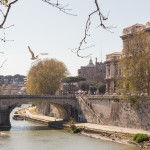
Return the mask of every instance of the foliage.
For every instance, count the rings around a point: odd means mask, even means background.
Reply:
[[[5,76],[0,75],[0,85],[4,84],[4,80],[7,79],[9,84],[12,84],[13,81],[20,82],[24,82],[24,79],[25,77],[26,76],[17,74],[13,76],[9,75]]]
[[[11,87],[6,87],[8,88],[4,91],[3,92],[2,94],[8,95],[11,94]]]
[[[37,94],[55,94],[56,90],[58,90],[60,86],[62,80],[67,76],[68,72],[66,66],[61,62],[57,60],[53,59],[46,59],[42,61],[39,61],[36,65],[32,66],[28,74],[27,81],[27,92],[30,94],[36,95]]]
[[[0,4],[3,5],[7,6],[8,2],[8,0],[0,0]]]
[[[139,97],[137,95],[133,95],[131,96],[130,97],[130,101],[131,107],[134,106],[138,109],[139,107]]]
[[[75,124],[75,120],[72,118],[71,117],[68,125],[68,129],[66,129],[70,132],[76,133],[80,133],[83,129],[82,127],[77,127],[73,124]]]
[[[82,77],[78,76],[74,76],[76,77],[68,77],[63,80],[63,82],[72,83],[78,82],[81,81],[86,81],[86,79]]]
[[[89,88],[92,94],[94,94],[98,89],[100,94],[104,94],[106,89],[106,85],[104,83],[100,82],[98,83],[90,83],[90,88]]]
[[[66,77],[62,82],[64,82],[68,83],[69,87],[69,94],[71,92],[73,87],[74,87],[73,83],[80,82],[81,81],[85,81],[86,79],[82,77],[78,76],[72,77],[71,75],[70,77]]]
[[[84,128],[76,127],[73,129],[73,133],[80,133],[83,129]]]
[[[148,141],[149,139],[148,135],[147,134],[137,133],[139,134],[135,134],[133,137],[133,140],[137,142],[138,143],[145,141]]]
[[[67,130],[70,132],[72,132],[72,128],[73,129],[75,125],[74,126],[75,122],[74,118],[70,117],[68,124],[68,126]]]
[[[81,83],[80,88],[81,90],[86,91],[88,92],[89,88],[89,84],[87,83]]]
[[[97,89],[97,88],[93,86],[90,86],[90,90],[93,95],[96,91]]]
[[[117,92],[127,97],[129,96],[136,95],[141,95],[141,93],[147,93],[149,96],[150,92],[150,52],[149,54],[150,48],[150,38],[149,38],[147,33],[141,31],[133,35],[126,41],[123,51],[123,57],[120,62],[119,64],[121,68],[122,72],[122,78],[121,76],[118,80],[118,87]]]
[[[75,119],[71,117],[70,116],[69,122],[69,126],[73,126],[71,125],[75,124]]]
[[[106,90],[106,84],[102,83],[100,84],[98,90],[99,88],[99,93],[102,94],[104,94]]]

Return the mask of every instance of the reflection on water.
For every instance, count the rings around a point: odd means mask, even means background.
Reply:
[[[139,148],[133,147],[115,143],[111,142],[103,141],[104,140],[95,139],[76,134],[72,134],[62,130],[55,130],[44,125],[39,124],[27,121],[16,121],[11,119],[12,128],[8,131],[2,131],[8,135],[6,136],[0,136],[0,150],[142,150]],[[18,108],[12,112],[14,113]]]

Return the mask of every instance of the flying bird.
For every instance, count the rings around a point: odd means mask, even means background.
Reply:
[[[48,55],[48,53],[39,53],[39,54],[35,56],[33,52],[29,46],[28,47],[28,48],[32,56],[31,60],[33,60],[38,59],[39,55]]]

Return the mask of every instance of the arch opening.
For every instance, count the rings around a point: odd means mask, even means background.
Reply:
[[[58,120],[68,121],[72,114],[72,109],[71,111],[72,107],[69,105],[62,105],[54,103],[46,102],[38,102],[40,107],[41,106],[42,106],[41,110],[42,109],[44,109],[44,108],[43,104],[44,105],[47,107],[49,107],[49,112],[46,107],[45,110],[43,110],[47,112],[44,112],[40,111],[40,109],[37,105],[36,107],[39,109],[37,109],[37,113],[46,115],[47,116],[58,118]],[[5,119],[5,123],[6,121],[7,123],[6,127],[7,126],[11,127],[12,122],[12,118],[15,112],[16,111],[20,109],[26,108],[24,107],[19,107],[25,105],[27,106],[25,107],[28,107],[32,105],[33,104],[37,104],[36,100],[35,102],[32,102],[32,104],[29,102],[22,102],[9,106],[8,110],[9,110],[7,114],[7,122]],[[50,108],[51,106],[53,111],[54,109],[54,112],[50,110]],[[55,118],[54,120],[56,120]],[[48,114],[45,114],[46,113]]]

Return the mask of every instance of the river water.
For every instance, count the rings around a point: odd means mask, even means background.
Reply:
[[[11,119],[11,123],[12,127],[9,131],[3,131],[5,130],[2,131],[8,135],[1,135],[0,138],[0,150],[142,150],[142,149],[125,145],[107,141],[92,138],[77,134],[72,134],[67,132],[63,130],[58,130],[50,128],[46,126],[28,121],[16,121]],[[11,117],[13,114],[18,108],[17,108],[11,113]]]

